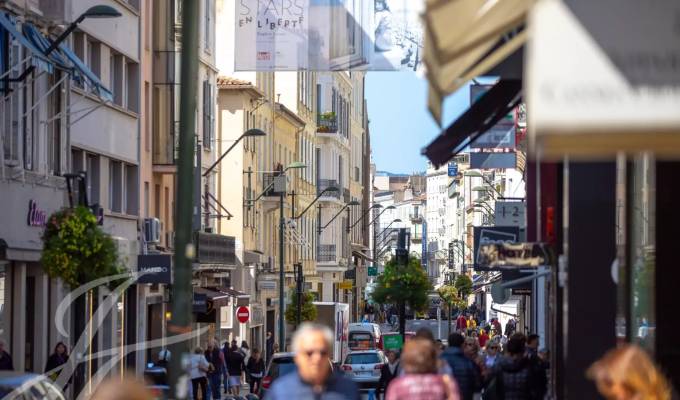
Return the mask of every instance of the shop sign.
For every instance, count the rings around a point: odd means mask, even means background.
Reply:
[[[276,290],[277,286],[277,282],[276,281],[268,280],[261,280],[259,281],[258,282],[258,286],[259,290]]]
[[[193,296],[192,308],[194,313],[206,313],[208,309],[208,301],[207,296],[206,294],[194,293]]]
[[[196,232],[195,236],[196,248],[196,262],[203,264],[221,264],[229,266],[234,266],[236,262],[235,245],[235,238],[232,236],[228,236],[202,232]]]
[[[495,201],[495,213],[494,220],[496,224],[504,226],[513,226],[524,227],[526,224],[525,219],[526,207],[526,203],[522,201]]]
[[[454,162],[452,162],[448,164],[448,176],[450,177],[454,177],[458,175],[458,164]]]
[[[367,276],[376,276],[378,275],[377,268],[378,267],[372,266],[371,266],[367,268]]]
[[[147,254],[145,255],[138,255],[137,264],[138,262],[138,272],[145,273],[138,278],[138,283],[155,284],[172,284],[172,256],[169,254]]]
[[[496,270],[496,271],[512,269],[524,269],[536,268],[549,264],[549,258],[547,249],[543,243],[483,243],[479,246],[475,269],[487,271]]]
[[[264,314],[262,306],[259,304],[251,304],[250,308],[251,316],[249,322],[249,327],[251,328],[263,325],[264,323]]]
[[[47,221],[47,212],[39,208],[37,202],[31,199],[28,203],[27,225],[30,226],[42,227],[46,225]]]
[[[477,152],[475,153],[470,153],[470,168],[475,169],[505,169],[516,168],[517,162],[517,157],[515,152]]]
[[[496,243],[507,243],[505,242],[513,243],[519,241],[519,227],[513,226],[490,226],[488,227],[474,227],[474,246],[473,250],[474,254],[474,266],[475,270],[485,270],[478,267],[478,257],[480,245]]]
[[[511,294],[514,295],[525,295],[529,296],[532,294],[532,290],[529,288],[512,288],[511,290]]]
[[[403,346],[403,337],[399,334],[394,335],[390,334],[391,335],[383,335],[383,346],[385,350],[400,350]]]
[[[351,290],[353,287],[353,281],[349,280],[342,281],[344,282],[339,283],[339,289],[347,290]]]

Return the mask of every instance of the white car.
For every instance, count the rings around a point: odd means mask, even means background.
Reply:
[[[349,353],[341,367],[345,374],[355,382],[363,389],[370,388],[375,388],[380,380],[382,367],[387,361],[382,351],[378,350],[367,350],[363,351],[354,351]]]

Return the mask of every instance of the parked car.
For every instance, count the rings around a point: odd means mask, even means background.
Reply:
[[[294,352],[284,352],[282,353],[275,353],[270,361],[262,380],[260,391],[257,395],[261,398],[264,398],[266,393],[276,379],[289,373],[297,371],[297,367],[294,361]],[[335,369],[330,361],[330,366],[332,371]]]
[[[355,351],[349,353],[341,367],[345,374],[358,384],[361,389],[376,388],[381,375],[381,368],[387,361],[382,351],[378,350],[368,350],[366,351]]]
[[[51,380],[44,375],[12,371],[4,371],[0,373],[0,399],[7,400],[65,400],[64,394]]]

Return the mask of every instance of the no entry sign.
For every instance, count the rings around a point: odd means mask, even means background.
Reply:
[[[250,315],[250,313],[248,307],[242,306],[238,307],[236,313],[237,319],[240,323],[244,323],[248,322]]]

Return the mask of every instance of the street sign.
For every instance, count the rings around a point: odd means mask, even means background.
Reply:
[[[376,276],[378,275],[377,271],[377,267],[373,266],[367,268],[367,276]]]
[[[452,162],[448,164],[448,175],[449,177],[453,177],[457,176],[458,172],[458,164],[454,162]]]
[[[525,227],[526,223],[525,221],[526,207],[526,203],[522,201],[495,201],[495,213],[494,220],[496,224],[504,226],[512,226]]]
[[[351,290],[353,287],[353,281],[349,280],[342,281],[344,282],[339,283],[339,289],[347,290]]]
[[[401,335],[397,334],[398,335],[384,335],[383,338],[383,346],[385,350],[400,350],[403,346],[403,338]]]
[[[250,317],[250,312],[248,308],[249,307],[242,306],[238,307],[236,312],[237,320],[241,323],[247,323]]]
[[[476,270],[494,271],[513,269],[521,269],[536,268],[550,264],[548,250],[543,243],[489,243],[480,245],[478,252]]]

